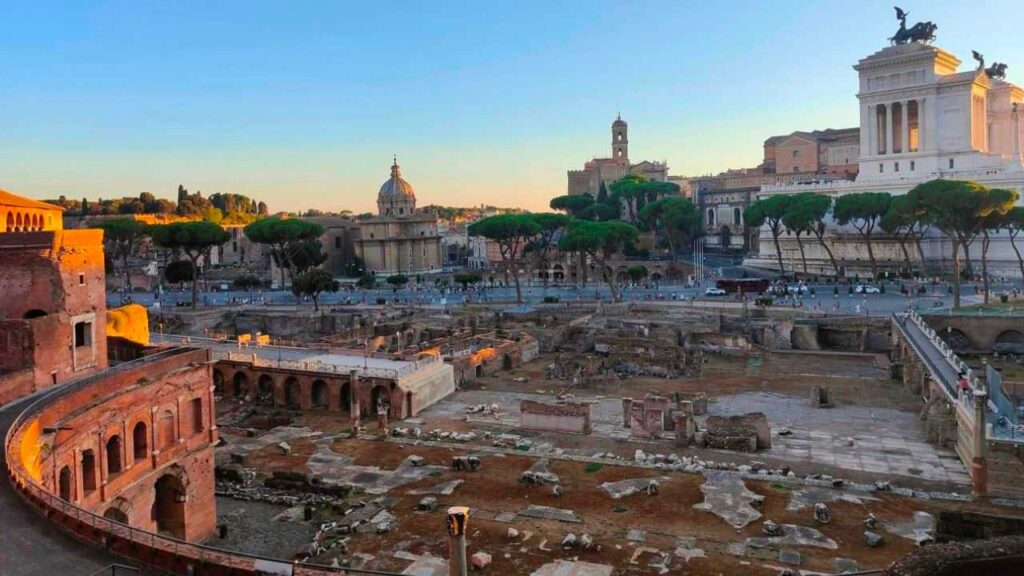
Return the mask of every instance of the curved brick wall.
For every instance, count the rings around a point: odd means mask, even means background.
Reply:
[[[5,443],[8,477],[19,495],[38,512],[75,537],[126,558],[170,573],[194,576],[217,575],[298,575],[363,573],[233,553],[197,544],[215,532],[214,447],[217,441],[210,356],[208,350],[177,348],[121,365],[50,392],[28,407],[9,428]]]

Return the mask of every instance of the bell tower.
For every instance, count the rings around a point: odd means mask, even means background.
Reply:
[[[621,115],[619,115],[612,125],[612,156],[615,161],[624,164],[629,164],[628,155],[628,127],[626,122],[621,119]]]

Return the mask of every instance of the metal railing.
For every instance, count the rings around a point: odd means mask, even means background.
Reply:
[[[142,554],[138,546],[168,553],[177,558],[186,558],[195,562],[190,567],[181,567],[179,571],[202,575],[202,566],[209,565],[254,571],[257,565],[264,571],[272,570],[274,574],[293,574],[296,568],[307,574],[361,574],[387,576],[399,576],[395,573],[360,569],[340,568],[309,563],[294,562],[257,555],[225,550],[210,546],[188,542],[166,535],[158,534],[124,524],[81,508],[49,492],[26,473],[19,452],[13,444],[28,421],[55,400],[85,389],[114,375],[130,371],[162,361],[177,355],[194,351],[198,348],[180,347],[167,350],[130,362],[119,365],[53,389],[34,401],[17,416],[7,431],[4,442],[5,462],[9,479],[16,492],[30,505],[40,510],[48,519],[53,520],[55,512],[76,523],[75,529],[63,525],[64,529],[80,535],[87,526],[95,535],[104,534],[103,543],[112,553],[147,564],[156,564],[152,554]],[[117,552],[117,543],[111,536],[136,546],[127,546],[124,552]],[[140,558],[136,558],[129,553],[133,549]]]

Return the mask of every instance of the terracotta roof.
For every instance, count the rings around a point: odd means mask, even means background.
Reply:
[[[37,209],[63,211],[63,207],[15,195],[0,188],[0,205],[12,206]]]

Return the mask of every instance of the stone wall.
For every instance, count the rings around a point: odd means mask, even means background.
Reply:
[[[940,512],[936,527],[936,539],[940,541],[991,538],[1014,535],[1024,535],[1024,516],[1010,516],[976,513],[976,512],[948,510]]]
[[[558,404],[547,404],[523,399],[520,404],[520,427],[526,429],[555,432],[586,434],[591,432],[591,408],[589,404],[580,403]]]

